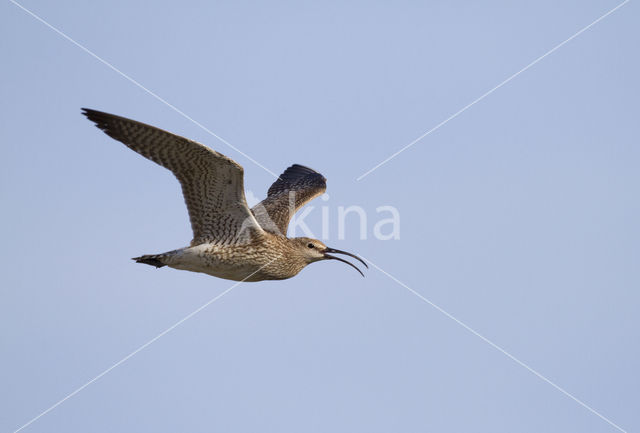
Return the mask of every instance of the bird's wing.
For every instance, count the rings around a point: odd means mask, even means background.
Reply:
[[[268,190],[267,198],[251,209],[260,225],[264,230],[279,235],[286,236],[287,228],[292,217],[302,206],[326,190],[326,179],[319,173],[310,168],[296,164],[285,170]]]
[[[194,237],[191,246],[207,242],[222,244],[233,244],[247,242],[252,236],[263,232],[247,205],[244,192],[243,177],[243,168],[233,160],[196,142],[143,123],[114,115],[89,109],[82,109],[84,114],[109,136],[121,142],[136,152],[171,171],[180,182],[189,215]]]

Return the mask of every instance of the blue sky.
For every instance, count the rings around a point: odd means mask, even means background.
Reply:
[[[276,174],[293,163],[307,164],[327,176],[329,201],[315,201],[306,223],[320,233],[322,205],[330,209],[329,245],[358,253],[626,431],[639,430],[640,302],[640,160],[638,111],[638,4],[632,0],[362,180],[356,178],[621,3],[612,1],[348,2],[86,2],[24,0],[21,4]],[[25,428],[25,432],[75,431],[382,432],[613,432],[619,430],[375,268],[364,279],[341,263],[316,263],[291,280],[240,285]],[[3,365],[0,371],[0,430],[14,431],[234,284],[203,275],[137,265],[128,258],[185,246],[192,236],[178,184],[171,174],[102,134],[79,113],[86,106],[137,119],[203,142],[245,166],[245,187],[260,198],[274,179],[271,174],[6,0],[0,5],[2,69],[2,162],[0,193],[3,205],[0,331]],[[345,240],[337,239],[337,207],[354,205],[367,210],[370,235],[378,206],[394,206],[401,215],[400,240],[360,239],[357,218],[348,219]]]

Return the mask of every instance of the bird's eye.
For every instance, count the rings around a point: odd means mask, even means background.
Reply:
[[[314,244],[313,243],[309,243],[308,246],[308,248],[314,248]]]

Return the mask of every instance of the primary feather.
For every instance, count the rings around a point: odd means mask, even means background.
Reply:
[[[285,170],[269,188],[267,198],[251,209],[257,220],[263,229],[275,234],[286,236],[288,225],[294,214],[305,204],[326,191],[326,178],[311,168],[295,164]]]

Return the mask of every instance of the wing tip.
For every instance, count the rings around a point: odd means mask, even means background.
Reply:
[[[88,108],[81,108],[81,113],[91,121],[95,123],[99,128],[104,129],[104,126],[106,126],[107,117],[110,116],[108,113],[106,113]]]
[[[96,117],[102,114],[106,114],[105,113],[92,109],[84,107],[82,107],[81,110],[81,114],[82,114],[88,118]]]
[[[270,187],[267,194],[268,196],[276,194],[289,189],[297,187],[302,188],[315,186],[326,190],[326,178],[321,174],[312,168],[298,164],[294,164],[287,168]],[[307,185],[300,184],[301,181]]]
[[[307,166],[299,164],[293,164],[284,171],[279,177],[283,181],[295,179],[305,176],[312,175],[317,176],[326,182],[326,178],[322,174],[315,170]]]
[[[115,139],[123,142],[117,133],[117,128],[114,122],[124,118],[112,114],[88,108],[81,108],[81,113],[89,120],[95,124],[95,126],[111,137]],[[131,122],[135,122],[128,119],[124,119]]]

